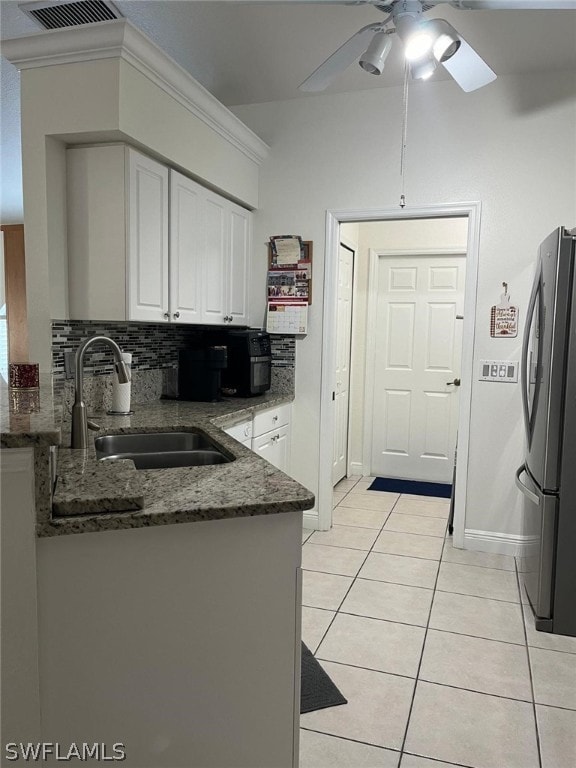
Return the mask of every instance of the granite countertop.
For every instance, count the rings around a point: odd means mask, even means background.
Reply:
[[[14,391],[9,389],[5,384],[0,387],[0,448],[14,448],[59,445],[61,438],[61,426],[63,414],[62,406],[58,404],[61,400],[60,396],[55,396],[50,377],[42,376],[40,389],[36,391],[26,390]]]
[[[253,413],[293,401],[293,395],[269,393],[252,398],[230,398],[218,403],[185,402],[164,400],[137,406],[132,416],[111,416],[101,413],[90,414],[101,430],[91,433],[87,451],[62,447],[58,449],[56,479],[51,511],[38,516],[37,534],[47,536],[269,514],[308,509],[314,505],[314,494],[225,433],[223,429],[251,418]],[[93,440],[97,435],[153,431],[189,430],[203,433],[212,440],[233,460],[226,464],[156,470],[136,470],[131,461],[99,462],[96,458]],[[70,445],[70,424],[46,391],[39,414],[2,416],[0,442],[3,447]]]

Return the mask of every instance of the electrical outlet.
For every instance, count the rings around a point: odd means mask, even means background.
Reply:
[[[518,381],[518,361],[504,361],[482,360],[480,362],[479,380],[484,381],[515,383]]]
[[[65,378],[68,379],[74,378],[75,372],[75,352],[69,350],[64,352],[64,360]]]

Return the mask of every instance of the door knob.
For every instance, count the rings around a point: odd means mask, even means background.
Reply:
[[[447,382],[446,381],[446,385],[453,385],[457,387],[461,385],[461,381],[459,378],[455,378],[453,381]]]

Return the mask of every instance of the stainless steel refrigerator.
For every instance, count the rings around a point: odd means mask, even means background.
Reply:
[[[516,472],[516,482],[524,497],[524,534],[526,538],[526,556],[521,559],[520,569],[538,630],[576,636],[576,230],[559,227],[540,245],[534,282],[528,308],[523,346],[521,370],[523,409],[526,432],[525,462]]]

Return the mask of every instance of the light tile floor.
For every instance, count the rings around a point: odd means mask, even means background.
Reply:
[[[440,768],[454,765],[469,768],[576,768],[576,639],[537,633],[531,623],[530,608],[521,596],[514,557],[457,550],[445,533],[450,502],[432,498],[367,491],[372,478],[348,478],[335,487],[333,527],[330,532],[303,532],[303,638],[350,703],[301,716],[300,768]]]

